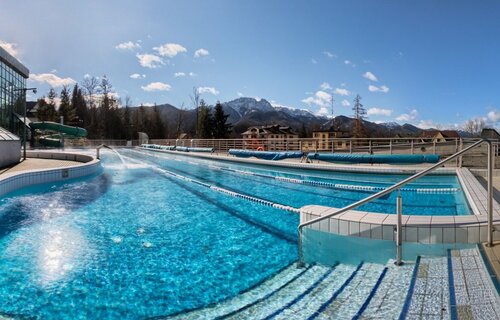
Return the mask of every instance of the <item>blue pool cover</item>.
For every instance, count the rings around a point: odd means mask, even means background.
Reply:
[[[436,163],[440,160],[440,156],[436,154],[425,154],[421,155],[401,154],[356,154],[324,153],[310,153],[308,156],[309,159],[313,159],[332,162],[353,163],[368,163],[372,164],[375,163],[398,164],[409,164],[432,163]]]
[[[288,152],[282,152],[260,151],[248,150],[234,149],[230,149],[228,153],[233,156],[247,158],[251,157],[255,157],[259,159],[272,160],[280,160],[290,158],[300,158],[303,156],[303,152],[298,151]]]

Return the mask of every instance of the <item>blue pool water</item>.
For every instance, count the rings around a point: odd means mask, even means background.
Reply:
[[[142,151],[122,150],[123,154],[150,164],[162,167],[188,177],[240,193],[247,194],[278,203],[298,208],[312,204],[341,208],[376,192],[376,191],[335,189],[313,185],[290,183],[270,178],[274,176],[348,186],[357,186],[376,187],[377,191],[402,180],[409,175],[370,174],[339,172],[311,172],[297,169],[281,168],[265,168],[257,166],[239,165],[232,163],[215,163],[218,168],[229,168],[235,171],[219,170],[213,170],[214,162],[170,154],[164,154],[151,151]],[[402,191],[404,214],[425,215],[465,215],[470,214],[470,210],[456,175],[431,175],[425,176],[410,184],[406,188],[412,191]],[[394,192],[388,196],[378,199],[360,207],[359,210],[382,213],[394,213],[397,193]],[[413,190],[420,189],[449,189],[451,187],[458,191],[447,193],[418,193]],[[263,176],[249,175],[245,172],[257,173]]]
[[[343,205],[365,196],[367,192],[338,190],[283,182],[263,177],[216,169],[209,165],[295,178],[375,185],[389,184],[399,177],[340,174],[245,167],[224,163],[209,163],[203,160],[131,150],[120,150],[129,165],[127,170],[113,153],[103,153],[103,174],[80,180],[34,186],[0,198],[0,314],[24,317],[71,319],[134,319],[168,315],[203,306],[231,297],[259,283],[295,261],[297,256],[296,238],[299,215],[223,194],[196,184],[159,173],[158,169],[163,169],[204,182],[296,207],[307,204]],[[420,195],[417,200],[407,191],[405,210],[429,214],[446,211],[450,214],[465,214],[467,205],[455,203],[460,193],[441,195]],[[456,178],[449,176],[420,179],[413,187],[457,187]],[[392,196],[364,209],[383,211],[394,206]],[[434,205],[428,212],[423,201]]]

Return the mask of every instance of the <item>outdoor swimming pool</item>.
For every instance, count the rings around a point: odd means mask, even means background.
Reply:
[[[103,153],[103,173],[85,179],[33,186],[0,198],[0,314],[24,317],[50,318],[57,314],[60,319],[132,319],[171,315],[198,308],[233,297],[271,277],[296,261],[298,214],[281,210],[219,192],[201,185],[191,180],[297,208],[309,204],[321,204],[339,207],[364,197],[373,190],[351,190],[345,186],[383,187],[400,180],[402,176],[316,172],[219,163],[180,156],[125,149],[120,151],[127,163],[126,168],[113,153]],[[415,189],[461,189],[455,176],[430,176],[421,179],[403,192],[405,214],[469,214],[468,206],[460,190],[452,192],[418,193]],[[384,272],[383,263],[388,260],[381,252],[379,264],[360,266],[357,270],[355,262],[347,261],[334,270],[341,280],[356,272],[373,274],[374,279]],[[360,209],[378,212],[393,212],[395,200],[393,195]],[[333,272],[322,269],[311,269],[311,283]],[[359,298],[357,307],[352,305],[345,312],[359,309],[365,298]],[[326,183],[321,185],[298,183],[298,180]],[[400,311],[402,303],[399,299],[393,308]],[[168,172],[181,175],[184,179],[173,176]],[[404,292],[407,283],[400,287]]]

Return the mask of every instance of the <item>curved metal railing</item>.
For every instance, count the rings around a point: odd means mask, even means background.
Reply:
[[[492,235],[493,229],[492,220],[493,204],[492,200],[493,190],[492,181],[493,161],[492,142],[486,139],[482,139],[426,169],[411,176],[381,191],[342,208],[335,212],[301,223],[298,228],[298,267],[304,266],[303,247],[302,239],[303,235],[303,228],[305,227],[356,208],[371,201],[386,195],[419,178],[428,174],[446,163],[459,157],[465,153],[475,148],[484,143],[487,143],[488,147],[488,201],[487,205],[488,217],[488,244],[491,245],[493,240]],[[401,230],[401,204],[399,196],[398,199],[398,208],[397,212],[398,216],[398,223],[397,227],[398,237],[400,240]],[[401,251],[399,246],[398,251],[397,264],[401,262]],[[398,241],[397,246],[401,245],[400,241]]]

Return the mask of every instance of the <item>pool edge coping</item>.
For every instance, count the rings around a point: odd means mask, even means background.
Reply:
[[[40,184],[62,181],[90,175],[96,173],[100,167],[100,160],[92,156],[84,154],[68,152],[36,151],[27,151],[27,158],[32,158],[75,161],[75,165],[59,167],[32,169],[17,171],[10,173],[5,173],[0,176],[0,197],[24,187]]]

